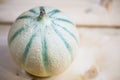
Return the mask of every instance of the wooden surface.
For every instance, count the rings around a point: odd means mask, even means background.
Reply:
[[[108,28],[80,28],[78,29],[80,36],[80,48],[79,53],[72,65],[63,73],[59,75],[53,77],[47,78],[38,78],[31,76],[28,75],[17,66],[16,65],[12,59],[8,50],[7,41],[7,37],[10,26],[11,25],[0,25],[0,80],[32,80],[32,78],[37,78],[34,80],[120,80],[120,73],[119,75],[120,69],[120,29]],[[91,69],[93,73],[91,73]]]
[[[77,25],[81,26],[87,26],[91,27],[91,25],[96,27],[98,26],[111,27],[115,26],[120,27],[120,7],[120,0],[113,0],[112,4],[110,3],[109,9],[105,8],[105,6],[101,5],[99,2],[100,0],[69,0],[59,0],[61,1],[53,0],[0,0],[1,1],[0,6],[0,23],[13,23],[18,16],[25,11],[26,11],[31,8],[43,5],[45,6],[49,6],[60,9],[63,12],[71,18]],[[105,0],[107,1],[109,0]]]

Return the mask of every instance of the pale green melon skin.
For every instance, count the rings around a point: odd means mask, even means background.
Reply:
[[[40,9],[39,11],[40,6],[36,8],[31,9],[33,10],[37,13],[35,13],[28,11],[25,12],[18,17],[20,17],[26,15],[32,16],[32,18],[29,18],[17,19],[10,29],[8,37],[8,43],[10,52],[15,62],[22,68],[29,73],[36,76],[42,77],[46,77],[56,75],[61,73],[65,71],[70,65],[74,59],[78,50],[79,46],[79,36],[75,25],[68,22],[62,21],[58,21],[53,18],[49,17],[51,15],[47,13],[51,12],[49,11],[55,10],[54,8],[44,7],[46,14],[44,18],[40,21],[37,21],[37,17],[39,16]],[[53,17],[56,17],[64,19],[71,21],[70,19],[65,16],[62,12],[58,12],[51,16]],[[61,25],[62,26],[67,29],[60,28],[60,26],[54,25],[54,28],[52,21],[53,21],[57,24]],[[69,33],[66,31],[65,31],[66,29],[71,32],[74,36],[74,37]],[[31,39],[31,44],[29,44],[29,43]],[[25,54],[27,54],[26,57],[25,56]],[[70,45],[69,46],[69,47],[66,46]],[[24,56],[25,58],[23,58]]]

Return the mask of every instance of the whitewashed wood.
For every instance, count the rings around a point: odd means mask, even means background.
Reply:
[[[23,12],[26,11],[31,8],[44,5],[45,6],[49,6],[57,8],[64,12],[64,13],[70,17],[73,21],[74,22],[78,25],[106,25],[110,26],[112,25],[116,26],[120,26],[120,7],[119,9],[120,5],[120,0],[113,0],[113,4],[111,6],[110,11],[106,10],[106,8],[102,6],[97,2],[99,0],[58,0],[60,1],[54,0],[6,0],[0,4],[0,22],[14,22],[17,17]]]

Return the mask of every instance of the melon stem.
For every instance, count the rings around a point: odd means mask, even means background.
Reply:
[[[44,8],[42,6],[40,9],[40,15],[38,17],[38,21],[39,21],[43,18],[46,13]]]

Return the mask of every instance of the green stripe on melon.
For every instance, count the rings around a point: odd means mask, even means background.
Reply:
[[[30,11],[25,12],[18,17],[10,30],[8,37],[8,41],[10,49],[11,54],[15,57],[16,62],[21,65],[21,67],[31,74],[37,76],[43,77],[52,76],[56,74],[58,74],[66,70],[72,62],[73,61],[78,49],[79,38],[78,35],[75,25],[59,10],[53,8],[45,7],[41,6],[43,7],[34,8],[29,10]],[[16,50],[12,49],[16,47]],[[21,49],[22,46],[25,49]],[[17,55],[21,54],[20,55],[20,56]]]
[[[54,30],[56,33],[61,39],[66,47],[66,48],[69,52],[72,60],[72,49],[70,45],[61,34],[52,24]]]
[[[15,20],[24,19],[33,18],[31,17],[33,16],[21,16],[19,17]]]
[[[49,63],[48,58],[49,58],[48,56],[48,52],[47,48],[48,50],[46,38],[44,37],[43,36],[42,43],[42,51],[43,63],[46,71],[49,75],[49,71],[48,67]]]
[[[53,10],[49,12],[48,13],[49,16],[51,16],[60,12],[60,11],[56,9],[54,10]]]
[[[28,11],[34,14],[40,14],[36,12],[36,11],[32,9]]]
[[[74,38],[77,43],[78,43],[77,39],[73,33],[72,33],[66,28],[62,26],[61,26],[53,21],[52,22],[55,26],[59,26],[58,27],[63,29],[65,31],[71,36]]]

